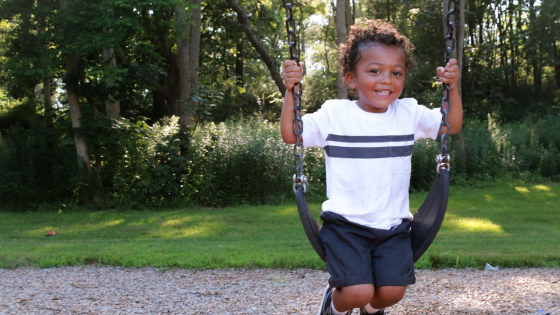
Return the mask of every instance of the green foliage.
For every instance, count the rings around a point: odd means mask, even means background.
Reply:
[[[289,148],[281,141],[277,125],[266,122],[253,120],[245,122],[237,122],[229,121],[218,124],[211,123],[200,128],[192,141],[197,145],[193,147],[192,166],[196,193],[193,197],[198,203],[215,206],[235,205],[246,203],[259,204],[275,202],[286,197],[290,192],[291,161]]]
[[[489,128],[501,158],[501,165],[506,171],[515,176],[523,177],[539,175],[546,177],[558,178],[558,166],[560,162],[557,146],[559,141],[557,133],[559,120],[558,117],[553,117],[549,116],[534,123],[529,118],[520,123],[510,123],[499,126],[490,116],[489,121]]]
[[[23,126],[28,127],[32,125],[36,117],[36,104],[33,99],[26,98],[21,100],[14,100],[4,96],[0,87],[0,129],[7,128],[16,124]]]
[[[73,202],[78,201],[80,192],[83,188],[83,176],[76,157],[74,146],[64,138],[52,133],[39,125],[29,130],[16,125],[3,134],[4,141],[0,145],[0,204],[9,208],[24,210],[36,207],[42,203]]]
[[[459,161],[455,157],[454,170],[470,179],[486,181],[499,175],[503,172],[500,163],[500,157],[496,145],[488,128],[487,123],[476,120],[467,120],[464,124],[462,135],[458,135],[453,138],[452,147],[454,157],[458,154],[462,144],[464,144],[464,159]]]
[[[416,191],[429,190],[436,174],[436,165],[435,158],[439,153],[439,143],[435,141],[422,139],[424,140],[416,141],[412,158],[411,180],[410,185],[412,191]],[[454,166],[452,162],[452,168]]]
[[[150,127],[143,118],[134,122],[123,118],[118,121],[107,119],[96,120],[93,125],[86,125],[83,129],[88,131],[88,139],[97,145],[92,147],[92,154],[102,158],[102,170],[100,174],[105,189],[104,193],[110,193],[117,203],[125,203],[132,206],[152,202],[158,202],[171,196],[175,198],[183,197],[185,178],[188,174],[188,166],[186,158],[180,155],[181,146],[186,146],[186,138],[179,130],[178,118],[166,119]]]
[[[3,133],[4,142],[0,147],[1,192],[0,201],[15,208],[46,202],[90,202],[86,195],[103,196],[106,202],[137,207],[174,203],[179,204],[195,204],[219,207],[244,204],[270,204],[292,199],[292,176],[296,172],[292,146],[282,143],[277,123],[253,119],[202,124],[192,136],[181,131],[177,118],[163,120],[151,126],[143,118],[134,121],[123,118],[117,121],[101,117],[95,120],[84,120],[81,132],[92,145],[88,148],[92,157],[92,178],[83,177],[79,170],[71,140],[63,135],[71,133],[70,123],[63,117],[57,121],[59,135],[38,126],[28,130],[16,126]],[[551,116],[531,122],[500,124],[495,121],[466,120],[462,132],[451,138],[450,145],[452,184],[478,185],[489,180],[509,177],[534,180],[560,178],[559,136],[555,131],[560,129],[560,119]],[[411,191],[421,191],[430,189],[436,172],[435,156],[439,153],[440,142],[429,140],[417,140],[412,158]],[[307,198],[316,201],[324,200],[326,190],[324,158],[322,150],[317,148],[305,150],[304,172],[309,178]],[[33,192],[31,199],[22,197],[29,191]]]

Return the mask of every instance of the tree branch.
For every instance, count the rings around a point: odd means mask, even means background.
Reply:
[[[244,30],[246,34],[248,39],[259,54],[261,58],[265,63],[274,81],[282,95],[284,95],[286,90],[281,76],[277,68],[273,58],[269,55],[265,48],[257,38],[253,32],[248,16],[246,14],[239,4],[234,0],[225,0],[229,5],[233,11],[237,12],[237,19],[239,23]]]

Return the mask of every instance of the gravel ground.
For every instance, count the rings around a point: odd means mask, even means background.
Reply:
[[[131,269],[112,267],[87,266],[45,269],[27,268],[11,270],[0,269],[0,314],[166,314],[315,314],[328,276],[327,272],[312,270],[245,269],[207,270],[203,271],[174,269],[170,270],[160,270],[152,268],[135,268]],[[539,314],[560,315],[560,269],[503,269],[498,271],[464,270],[442,270],[417,270],[417,285],[410,286],[406,296],[400,303],[387,310],[390,314]]]

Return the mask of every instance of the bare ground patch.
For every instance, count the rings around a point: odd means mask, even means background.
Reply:
[[[152,268],[127,268],[88,266],[45,269],[29,268],[10,270],[0,269],[0,314],[177,314],[316,314],[323,290],[328,278],[327,272],[312,270],[245,269],[207,270],[203,271],[175,269],[164,271]],[[545,314],[560,315],[560,269],[505,269],[497,271],[486,271],[466,269],[417,270],[417,284],[410,286],[406,296],[400,303],[388,310],[390,314],[537,314],[540,309]]]

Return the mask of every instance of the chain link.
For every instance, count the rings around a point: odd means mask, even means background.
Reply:
[[[441,142],[440,145],[440,154],[436,157],[437,167],[437,172],[439,173],[441,168],[449,170],[450,168],[450,157],[448,153],[448,141],[450,134],[450,126],[447,120],[447,116],[449,113],[451,108],[450,93],[450,88],[448,84],[444,83],[443,86],[443,95],[441,105],[442,121],[440,127]],[[449,0],[448,5],[448,10],[446,18],[447,24],[447,34],[444,39],[445,53],[445,59],[444,68],[450,60],[450,55],[454,50],[456,42],[456,39],[454,35],[455,19],[455,6],[458,0]]]
[[[293,186],[294,192],[297,190],[298,186],[302,186],[305,193],[306,189],[307,178],[303,173],[304,150],[302,140],[303,126],[301,97],[303,88],[301,82],[297,82],[292,88],[294,108],[294,113],[293,130],[296,136],[296,142],[293,151],[295,162],[295,170],[296,172],[293,177]],[[290,60],[294,60],[299,66],[300,63],[299,57],[297,54],[297,39],[295,21],[293,14],[293,0],[283,0],[283,5],[286,10],[286,28],[288,39],[290,58]]]

